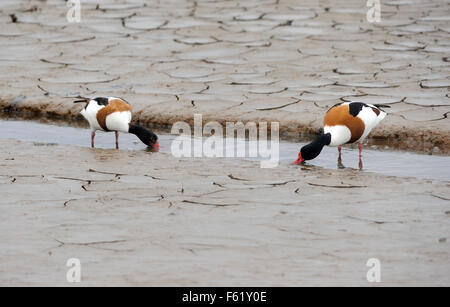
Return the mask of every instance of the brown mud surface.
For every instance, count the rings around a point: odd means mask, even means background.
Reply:
[[[382,1],[380,23],[369,23],[366,19],[367,8],[365,1],[356,0],[324,1],[271,0],[267,1],[132,1],[82,1],[81,23],[69,23],[66,19],[67,7],[65,1],[42,1],[6,0],[0,2],[0,82],[2,89],[0,96],[0,109],[7,114],[18,113],[30,117],[79,118],[80,107],[71,103],[73,96],[120,96],[131,102],[134,109],[134,120],[167,127],[179,120],[191,122],[194,113],[202,113],[204,121],[279,121],[283,138],[307,139],[320,131],[324,111],[339,101],[358,101],[391,105],[389,115],[372,133],[369,141],[411,150],[446,154],[450,152],[449,124],[450,98],[449,91],[450,17],[446,1]]]
[[[449,182],[385,176],[351,170],[331,170],[313,166],[305,167],[282,165],[274,169],[261,169],[258,162],[224,159],[178,159],[164,153],[88,148],[6,140],[0,140],[1,240],[0,285],[70,285],[66,280],[66,260],[77,257],[81,262],[82,285],[255,286],[366,285],[367,262],[370,257],[380,259],[382,285],[450,285],[449,240],[450,221]]]

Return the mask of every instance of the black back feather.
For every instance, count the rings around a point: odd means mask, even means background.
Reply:
[[[99,105],[107,106],[109,103],[109,99],[104,97],[99,97],[92,99],[95,100],[98,104]]]

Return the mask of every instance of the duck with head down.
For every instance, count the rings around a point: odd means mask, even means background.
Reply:
[[[324,133],[317,138],[312,142],[302,147],[296,160],[291,164],[300,164],[307,160],[311,160],[317,157],[321,152],[324,146],[337,146],[339,154],[339,162],[341,158],[341,145],[353,143],[358,143],[359,147],[359,151],[360,167],[362,163],[361,159],[362,155],[362,142],[368,135],[374,127],[378,125],[381,120],[386,116],[386,112],[381,109],[382,107],[389,108],[387,105],[374,105],[357,102],[341,103],[335,105],[329,109],[324,118]]]
[[[74,101],[74,103],[87,103],[80,112],[84,118],[88,121],[91,129],[91,145],[94,149],[95,133],[97,130],[109,132],[114,130],[116,139],[116,148],[119,149],[119,132],[123,132],[135,134],[141,141],[152,149],[159,150],[158,138],[156,134],[149,130],[137,125],[131,124],[132,110],[130,105],[124,99],[113,97],[98,97],[93,99],[85,98]]]

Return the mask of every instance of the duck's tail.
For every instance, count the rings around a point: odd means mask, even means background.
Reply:
[[[383,104],[374,104],[374,106],[380,109],[383,108],[391,108],[391,106]]]
[[[89,98],[88,98],[80,96],[75,96],[77,97],[73,97],[79,99],[72,102],[74,103],[86,103],[91,99]]]

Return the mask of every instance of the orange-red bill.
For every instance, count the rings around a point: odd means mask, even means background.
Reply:
[[[298,156],[298,157],[295,161],[290,164],[292,165],[301,164],[305,161],[302,157],[300,152]]]
[[[159,151],[160,150],[160,146],[158,142],[156,142],[153,147],[154,150]]]

